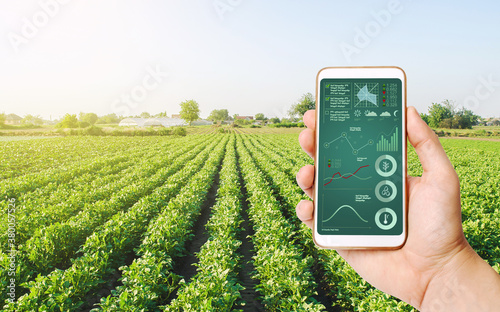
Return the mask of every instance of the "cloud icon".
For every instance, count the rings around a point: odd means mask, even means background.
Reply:
[[[365,116],[370,117],[376,117],[377,115],[376,113],[372,111],[370,112],[366,111],[365,114]]]
[[[386,116],[390,117],[392,115],[390,113],[386,111],[386,112],[381,113],[380,116]]]

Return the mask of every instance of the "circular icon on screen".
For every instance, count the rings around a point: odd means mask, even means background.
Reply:
[[[375,219],[376,224],[380,229],[384,230],[388,230],[393,228],[397,222],[397,216],[396,214],[392,209],[388,208],[383,208],[376,212]]]
[[[386,180],[379,182],[375,188],[375,194],[377,198],[378,199],[382,202],[389,202],[395,199],[395,198],[397,194],[397,189],[394,183],[390,181]]]
[[[384,177],[388,177],[392,175],[396,172],[397,168],[397,163],[393,156],[387,155],[382,155],[376,160],[375,165],[376,172],[381,176]]]

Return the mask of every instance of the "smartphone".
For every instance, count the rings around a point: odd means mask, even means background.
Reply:
[[[345,249],[396,249],[403,246],[407,238],[406,139],[406,73],[399,67],[331,67],[319,70],[316,83],[316,100],[314,217],[313,236],[315,244],[322,248]]]

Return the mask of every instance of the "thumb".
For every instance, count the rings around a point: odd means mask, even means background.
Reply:
[[[437,136],[429,126],[423,121],[415,108],[411,106],[407,108],[407,133],[409,141],[415,149],[421,163],[425,175],[435,175],[436,178],[442,178],[442,173],[454,171],[454,169],[445,152]]]

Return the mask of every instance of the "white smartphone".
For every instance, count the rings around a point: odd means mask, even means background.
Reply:
[[[407,195],[406,180],[407,176],[406,143],[406,76],[404,71],[397,67],[333,67],[320,70],[317,76],[316,87],[315,172],[313,237],[316,245],[322,248],[345,249],[397,249],[404,245],[407,235]]]

